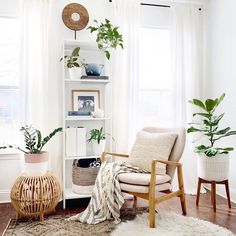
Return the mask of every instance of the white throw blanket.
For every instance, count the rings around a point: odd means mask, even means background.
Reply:
[[[136,167],[132,166],[126,162],[120,161],[112,162],[111,158],[102,164],[95,183],[92,194],[90,202],[88,206],[85,211],[74,216],[69,218],[69,220],[73,220],[78,221],[84,223],[93,224],[97,224],[103,221],[108,220],[114,218],[116,224],[120,222],[120,209],[124,202],[124,198],[122,194],[119,182],[118,175],[121,173],[128,173],[132,172],[139,173],[146,173],[146,171]]]

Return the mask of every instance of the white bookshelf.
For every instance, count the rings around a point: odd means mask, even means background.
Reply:
[[[75,79],[73,80],[69,79],[68,72],[63,63],[62,68],[63,74],[62,78],[63,114],[62,112],[63,124],[63,196],[63,208],[66,209],[66,200],[71,199],[87,198],[92,197],[89,195],[79,194],[72,192],[72,164],[74,159],[93,158],[98,158],[101,156],[94,156],[92,152],[91,144],[87,142],[87,151],[86,156],[66,156],[66,131],[65,133],[67,127],[86,127],[88,134],[91,129],[96,128],[104,127],[104,132],[111,134],[106,137],[106,151],[111,151],[112,145],[112,129],[111,122],[112,118],[111,109],[112,87],[112,83],[111,79],[109,75],[109,66],[104,54],[99,51],[95,42],[83,42],[71,40],[65,40],[63,43],[63,54],[62,56],[70,54],[75,47],[80,47],[80,58],[85,59],[85,63],[93,63],[104,64],[104,67],[102,75],[109,76],[109,80],[85,79]],[[105,114],[105,118],[98,118],[78,116],[68,116],[68,111],[72,111],[72,98],[71,91],[74,90],[100,90],[100,108],[104,110]],[[83,69],[82,74],[85,75],[85,71]]]

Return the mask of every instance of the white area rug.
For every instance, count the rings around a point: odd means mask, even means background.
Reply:
[[[200,220],[196,218],[190,217],[185,217],[175,213],[163,212],[156,215],[156,228],[154,229],[149,228],[149,216],[147,212],[141,215],[137,215],[134,220],[120,223],[115,230],[110,234],[113,236],[133,236],[131,235],[140,236],[147,236],[151,235],[160,236],[235,236],[232,232],[224,228],[206,221]]]

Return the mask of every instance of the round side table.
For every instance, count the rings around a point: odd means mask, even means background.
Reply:
[[[17,178],[12,187],[10,197],[11,197],[11,201],[16,211],[16,218],[18,219],[22,217],[31,217],[29,218],[36,217],[34,218],[40,217],[41,222],[44,218],[44,215],[48,214],[54,211],[57,204],[60,198],[61,194],[61,188],[59,182],[56,177],[49,172],[44,175],[40,176],[31,176],[23,174]]]

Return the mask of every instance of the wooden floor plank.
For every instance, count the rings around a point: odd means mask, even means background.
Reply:
[[[206,194],[201,194],[199,205],[200,206],[196,207],[196,196],[186,195],[187,205],[187,216],[197,217],[201,219],[206,220],[219,225],[227,228],[236,234],[236,204],[232,204],[232,209],[228,209],[227,200],[217,195],[216,202],[216,214],[213,210],[211,203],[211,196],[209,192]],[[65,211],[63,211],[61,202],[58,206],[55,214],[71,214],[80,212],[84,210],[88,204],[89,200],[83,200],[71,200],[68,204],[68,209]],[[0,236],[8,224],[8,223],[11,218],[15,218],[15,213],[13,207],[8,203],[4,204],[0,204]],[[181,207],[179,202],[179,198],[175,198],[168,201],[163,202],[156,207],[156,210],[160,212],[163,211],[172,211],[181,214],[182,212]],[[137,208],[138,207],[148,206],[148,202],[144,200],[138,198],[136,204]],[[135,201],[131,200],[127,200],[123,207],[127,208],[133,207]]]

